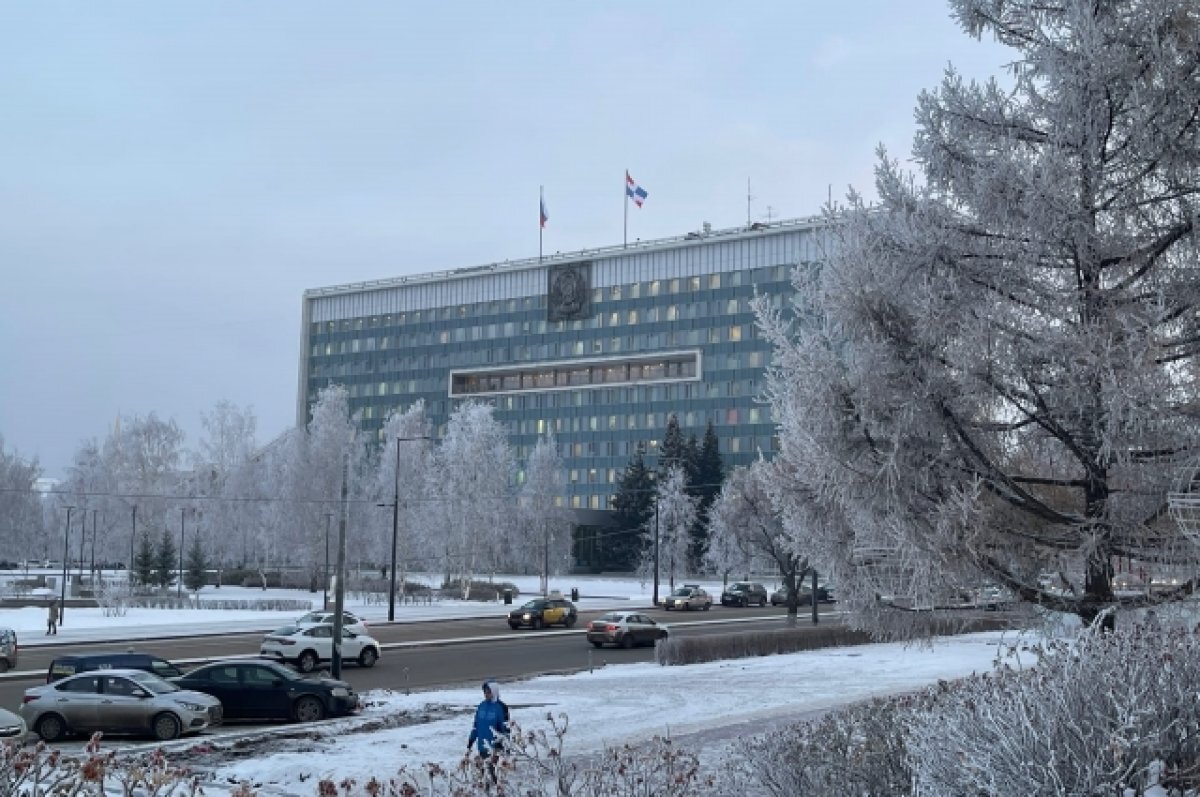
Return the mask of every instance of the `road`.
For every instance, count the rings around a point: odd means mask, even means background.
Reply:
[[[360,668],[351,663],[344,666],[342,676],[360,693],[373,689],[418,690],[452,686],[495,678],[508,681],[540,674],[570,672],[607,664],[654,660],[652,647],[623,650],[607,647],[597,650],[583,640],[585,623],[604,612],[583,611],[574,629],[510,630],[500,618],[453,619],[416,623],[371,624],[370,632],[383,645],[383,657],[373,669]],[[86,643],[22,648],[19,670],[0,677],[0,706],[18,708],[26,687],[42,683],[52,657],[70,652],[135,650],[151,652],[175,662],[187,664],[232,656],[257,655],[262,633],[226,634],[111,643]],[[785,610],[773,608],[741,609],[714,607],[711,611],[686,613],[645,610],[659,622],[668,624],[675,635],[727,633],[731,626],[741,629],[778,627],[785,618]],[[801,614],[802,627],[810,622]]]

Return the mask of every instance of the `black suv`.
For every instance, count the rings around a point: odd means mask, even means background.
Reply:
[[[738,606],[745,607],[753,604],[761,607],[767,605],[769,598],[767,591],[762,584],[750,582],[735,582],[727,587],[721,594],[720,601],[723,606]]]
[[[48,669],[46,682],[50,683],[81,672],[109,669],[130,669],[141,670],[152,673],[164,678],[180,677],[182,673],[175,665],[160,657],[149,654],[131,651],[123,653],[88,653],[64,655],[53,658]]]

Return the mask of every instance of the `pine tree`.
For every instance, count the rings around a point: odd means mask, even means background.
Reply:
[[[622,474],[612,504],[615,511],[616,529],[606,532],[605,543],[601,548],[601,559],[604,569],[622,571],[628,571],[634,568],[647,544],[649,524],[654,520],[654,482],[644,460],[644,448],[639,444],[633,457]]]
[[[711,420],[707,425],[703,440],[696,455],[695,478],[691,494],[698,498],[697,513],[698,519],[693,528],[692,544],[689,550],[690,561],[698,570],[708,546],[709,532],[709,514],[712,504],[720,493],[724,477],[723,467],[716,434]]]
[[[135,557],[132,574],[135,585],[147,586],[151,585],[154,574],[155,560],[155,552],[149,531],[144,531],[141,536],[138,551]]]
[[[205,575],[208,563],[199,535],[195,534],[186,555],[186,564],[184,578],[184,586],[190,591],[195,592],[205,585]]]
[[[178,552],[174,545],[170,530],[164,529],[154,556],[154,564],[155,570],[153,575],[154,583],[161,588],[169,587],[175,581],[175,571],[178,566],[177,556]]]

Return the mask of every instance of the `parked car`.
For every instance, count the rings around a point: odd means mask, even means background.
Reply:
[[[25,721],[44,741],[52,742],[71,734],[90,734],[95,732],[149,734],[160,740],[171,740],[188,733],[197,733],[222,722],[223,711],[220,700],[210,695],[184,689],[153,674],[138,670],[116,669],[83,673],[63,678],[53,683],[26,689],[20,712]]]
[[[720,601],[723,606],[737,606],[746,607],[753,604],[761,607],[766,606],[769,600],[767,590],[762,584],[751,582],[742,581],[730,584],[721,594]]]
[[[27,726],[24,719],[20,715],[6,709],[0,708],[0,740],[9,739],[23,740],[27,734]]]
[[[819,604],[826,604],[836,602],[831,590],[823,586],[818,586],[817,599]],[[787,605],[787,588],[781,588],[772,593],[770,601],[772,606]],[[811,605],[812,596],[810,588],[803,588],[798,590],[797,599],[797,606],[807,606]]]
[[[613,644],[626,649],[643,644],[653,645],[657,640],[667,638],[669,632],[666,627],[659,625],[651,618],[641,613],[629,611],[615,611],[606,613],[588,624],[586,638],[594,647],[600,647],[605,644]]]
[[[19,648],[17,636],[15,630],[8,628],[0,628],[0,672],[6,672],[17,665],[19,660]]]
[[[701,587],[694,585],[686,585],[675,590],[664,599],[664,609],[669,610],[673,609],[690,610],[696,609],[707,611],[712,605],[711,596]]]
[[[224,706],[224,720],[273,720],[309,722],[352,713],[360,707],[358,697],[348,682],[329,678],[305,678],[283,665],[273,661],[232,660],[215,662],[201,666],[172,681],[182,688],[205,693],[218,699]]]
[[[333,651],[333,626],[328,624],[287,625],[265,636],[260,647],[260,655],[287,663],[293,663],[303,673],[313,672],[320,663],[332,661]],[[378,641],[368,635],[355,633],[343,628],[340,648],[342,660],[346,662],[354,661],[364,667],[373,667],[382,654]]]
[[[142,652],[128,651],[123,653],[108,652],[94,653],[80,653],[57,656],[51,660],[47,673],[46,682],[50,683],[78,673],[98,670],[129,669],[146,671],[167,679],[181,675],[182,671],[172,663],[158,656]]]
[[[312,611],[302,616],[296,621],[296,625],[315,624],[333,624],[337,613],[333,611]],[[344,610],[342,614],[343,628],[351,631],[356,634],[370,634],[365,620],[350,612]]]
[[[515,630],[524,626],[537,629],[546,625],[561,624],[565,627],[571,627],[576,623],[578,616],[577,609],[571,601],[558,597],[532,599],[520,607],[509,612],[507,620],[510,627]]]

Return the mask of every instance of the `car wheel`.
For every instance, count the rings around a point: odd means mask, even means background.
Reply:
[[[630,649],[634,647],[634,640],[631,634],[626,634],[621,637],[620,643],[620,647],[624,649]]]
[[[153,718],[151,727],[154,737],[160,741],[167,741],[175,739],[180,736],[182,729],[182,724],[176,716],[170,713],[165,712],[157,715]]]
[[[541,617],[537,617],[532,620],[531,625],[534,630],[538,630],[543,627],[543,623]]]
[[[564,626],[569,628],[574,626],[577,620],[577,616],[572,614],[567,616],[564,620]]]
[[[0,658],[0,673],[4,673],[9,671],[10,667],[10,662],[6,659]]]
[[[304,673],[309,673],[314,671],[317,667],[319,660],[316,654],[312,651],[304,651],[299,657],[297,661],[298,670]]]
[[[53,742],[62,738],[66,732],[66,724],[62,717],[56,714],[46,714],[39,719],[35,727],[35,731],[41,739],[47,742]]]
[[[664,610],[669,611],[671,610],[671,606],[669,605],[664,605]]]
[[[520,627],[520,623],[518,623],[510,622],[509,625],[512,630],[518,630]]]
[[[590,642],[594,647],[599,648],[601,648],[603,644],[601,641],[596,641],[594,640]]]
[[[293,710],[293,715],[296,721],[301,722],[315,722],[323,719],[325,715],[325,711],[323,703],[317,698],[312,696],[303,696],[296,701]]]
[[[703,611],[707,611],[711,608],[711,604],[704,604],[702,608]]]
[[[360,653],[358,657],[358,664],[365,668],[370,668],[374,666],[378,659],[379,655],[375,648],[371,647],[365,647]]]

